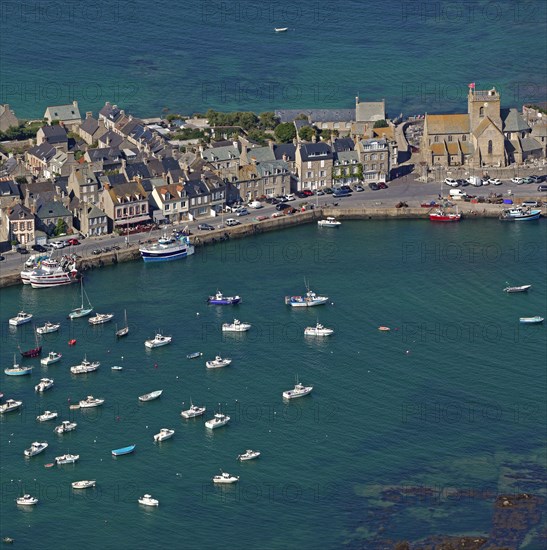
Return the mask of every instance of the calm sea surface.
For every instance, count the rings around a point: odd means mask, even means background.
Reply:
[[[547,16],[547,4],[541,1],[479,0],[472,2],[431,2],[387,0],[364,3],[358,0],[295,3],[289,0],[199,1],[90,0],[25,2],[3,1],[0,25],[0,103],[10,103],[20,117],[41,117],[47,105],[66,104],[77,98],[82,112],[99,109],[108,100],[142,116],[159,116],[166,107],[173,112],[189,113],[208,109],[265,111],[277,108],[352,108],[356,94],[369,101],[385,98],[390,115],[466,110],[467,83],[476,82],[478,89],[499,88],[504,105],[519,106],[523,103],[544,101],[546,62],[544,44]],[[286,33],[274,33],[274,27],[289,27]]]
[[[489,533],[492,498],[503,492],[545,493],[546,326],[519,327],[518,317],[547,313],[545,222],[517,225],[478,220],[447,226],[418,222],[346,222],[336,231],[311,225],[201,249],[187,260],[157,265],[128,263],[87,272],[84,285],[97,312],[114,312],[120,324],[126,308],[131,334],[116,342],[114,322],[91,328],[85,319],[67,321],[66,314],[79,303],[78,286],[37,290],[25,286],[1,289],[1,368],[9,367],[19,344],[23,350],[34,345],[31,325],[10,329],[6,320],[22,308],[34,314],[36,323],[62,320],[62,331],[44,337],[44,349],[63,352],[62,362],[42,369],[37,360],[22,360],[35,366],[32,376],[16,378],[0,374],[3,397],[23,399],[23,411],[0,416],[0,535],[14,537],[21,548],[105,547],[252,548],[375,548],[379,538],[416,539],[435,534]],[[229,425],[208,434],[203,419],[183,420],[179,414],[191,401],[207,407],[206,419],[219,409],[233,417]],[[298,311],[285,305],[283,296],[304,292],[304,278],[316,292],[329,296],[330,304]],[[52,432],[58,422],[38,423],[34,417],[46,409],[59,411],[61,419],[74,418],[78,430],[60,437]],[[310,396],[284,404],[280,393],[292,387],[296,377],[315,388]],[[217,289],[244,297],[237,307],[207,306],[205,299]],[[253,325],[249,334],[223,337],[220,326],[236,317]],[[142,343],[158,330],[173,336],[172,345],[146,352]],[[318,321],[336,330],[330,339],[305,338],[302,330]],[[69,405],[89,395],[105,398],[105,406],[85,411],[69,411]],[[220,469],[241,477],[238,485],[221,490],[210,481]],[[74,376],[68,370],[84,358],[102,363],[97,373]],[[78,464],[47,469],[43,466],[66,452],[81,454]],[[210,372],[204,362],[217,354],[233,358],[232,366]],[[34,441],[47,441],[50,447],[39,456],[25,460],[22,451]],[[41,498],[32,509],[18,509],[13,500],[25,491]],[[55,387],[39,397],[32,388],[44,375],[55,379]],[[507,295],[501,291],[506,283],[534,285],[528,294]],[[161,500],[158,510],[141,507],[136,500],[146,492]],[[164,427],[177,430],[172,440],[154,445],[152,436]],[[236,456],[250,448],[263,451],[259,460],[239,464]],[[97,479],[97,489],[72,492],[71,481]],[[159,400],[141,404],[136,397],[156,389],[165,390]],[[114,459],[110,450],[135,443],[135,454]],[[388,495],[417,487],[420,493],[396,503]],[[198,350],[205,354],[200,359],[188,360],[185,355]],[[122,372],[111,371],[112,365],[123,365]],[[467,497],[454,497],[456,491],[466,491]]]

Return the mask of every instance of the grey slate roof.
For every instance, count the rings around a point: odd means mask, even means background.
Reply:
[[[8,215],[9,220],[13,221],[20,220],[31,220],[35,218],[28,208],[20,204],[16,204],[9,210]]]
[[[78,106],[73,104],[69,104],[67,105],[51,106],[47,107],[45,115],[47,119],[48,113],[52,120],[69,121],[73,121],[80,120],[81,117]]]
[[[274,146],[274,152],[276,160],[283,160],[283,155],[287,156],[285,157],[290,161],[295,161],[296,145],[292,143],[286,144],[280,144]]]
[[[121,111],[118,107],[107,102],[103,108],[99,112],[103,117],[115,123],[121,116]]]
[[[354,141],[350,138],[336,138],[333,144],[333,148],[335,152],[349,151],[353,151],[355,147]]]
[[[359,153],[356,151],[342,151],[337,153],[336,152],[335,160],[341,165],[347,164],[352,164],[359,163]]]
[[[0,181],[0,197],[7,197],[11,196],[16,197],[20,197],[20,192],[19,187],[14,180],[7,180],[3,181]]]
[[[41,128],[45,138],[49,143],[64,143],[68,141],[68,138],[66,130],[63,126],[57,125],[51,126],[45,126]]]
[[[239,159],[240,155],[239,150],[232,145],[228,146],[225,146],[206,149],[202,152],[202,156],[205,161],[212,162],[227,161],[233,159]]]
[[[125,167],[125,174],[130,181],[136,177],[147,178],[153,177],[149,170],[146,164],[142,162],[137,162],[135,163],[127,163]]]
[[[278,171],[281,173],[289,173],[289,166],[285,161],[281,160],[277,160],[273,161],[262,162],[257,165],[257,172],[260,177],[263,177],[267,175],[275,175]]]
[[[531,137],[526,137],[521,139],[521,144],[523,152],[532,153],[530,152],[537,151],[541,151],[542,150],[542,146],[538,141]]]
[[[258,147],[252,148],[247,151],[247,158],[256,160],[256,162],[272,161],[276,159],[275,154],[271,147],[266,146],[264,147]]]
[[[113,147],[118,148],[124,142],[124,138],[117,133],[111,130],[104,134],[98,139],[99,143],[109,147]]]
[[[45,162],[47,162],[52,159],[55,155],[57,151],[50,143],[44,141],[41,145],[32,147],[28,151],[29,154],[34,156],[40,159]]]
[[[530,131],[530,126],[526,122],[520,113],[516,108],[511,108],[507,109],[501,109],[500,112],[503,124],[503,132],[515,132]]]
[[[80,129],[85,132],[91,135],[92,135],[96,132],[99,127],[99,124],[97,120],[92,117],[89,117],[84,120],[80,126]]]
[[[107,148],[88,149],[87,154],[89,157],[91,162],[103,161],[117,161],[121,160],[122,156],[120,150],[117,148],[105,147]]]
[[[59,218],[68,216],[72,216],[72,214],[62,203],[55,201],[50,201],[42,204],[38,209],[36,213],[37,217],[42,220],[50,218]]]
[[[302,161],[327,160],[333,158],[333,154],[331,148],[328,144],[319,142],[321,143],[305,143],[301,145],[300,152]]]

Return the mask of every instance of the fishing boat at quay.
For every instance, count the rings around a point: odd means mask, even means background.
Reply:
[[[149,245],[143,245],[138,249],[144,262],[151,262],[168,261],[181,259],[194,254],[195,249],[187,237],[183,236],[178,238],[163,236],[154,243]]]

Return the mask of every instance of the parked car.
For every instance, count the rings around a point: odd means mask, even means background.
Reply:
[[[18,247],[17,250],[18,253],[24,255],[29,253],[27,249],[24,247]]]
[[[485,186],[486,186],[490,184],[490,180],[486,178],[482,179],[482,185]]]
[[[249,211],[245,208],[241,208],[237,210],[236,215],[237,216],[239,217],[244,216],[249,214]]]
[[[539,185],[537,189],[538,192],[547,192],[547,185]]]
[[[482,179],[476,176],[470,176],[467,181],[471,185],[478,187],[482,186]]]
[[[333,197],[345,197],[350,195],[351,193],[347,189],[343,188],[336,188],[333,193]]]
[[[306,195],[302,192],[304,191],[299,191],[295,192],[296,197],[301,198],[306,198]]]
[[[373,182],[370,182],[369,184],[369,188],[374,191],[378,190],[379,188],[377,184]]]
[[[356,192],[360,192],[364,191],[364,188],[360,185],[356,185],[354,189]]]
[[[388,185],[384,182],[378,182],[377,185],[379,189],[388,189]]]
[[[457,187],[458,185],[458,184],[457,180],[450,178],[445,178],[444,183],[452,187]]]
[[[312,191],[308,189],[304,189],[302,192],[305,197],[313,196],[313,191]]]
[[[327,188],[324,188],[324,192],[327,194],[331,194],[333,193],[333,189],[329,187],[325,187]]]
[[[69,239],[65,242],[69,245],[76,246],[76,245],[80,245],[80,243],[77,238],[72,238],[70,239]]]
[[[541,183],[543,180],[542,176],[532,175],[528,178],[532,180],[532,183]]]
[[[539,205],[537,201],[532,200],[529,200],[522,202],[522,206],[527,207],[538,207]]]
[[[239,225],[241,223],[237,220],[232,218],[227,218],[229,219],[225,220],[225,225],[230,227]]]
[[[325,193],[323,190],[319,189],[314,193],[318,196],[322,196],[326,194]]]
[[[39,244],[32,245],[32,249],[37,252],[46,252],[47,250],[47,248]]]
[[[524,178],[515,176],[511,180],[511,182],[516,184],[519,185],[523,184],[524,182]]]
[[[4,261],[5,259],[6,258],[2,255],[0,255],[0,261]]]
[[[291,206],[287,204],[283,203],[281,203],[276,205],[276,209],[277,211],[281,211],[286,209],[291,208]]]
[[[61,249],[65,247],[66,246],[64,241],[53,241],[49,244],[55,249]]]
[[[211,225],[206,223],[202,223],[198,225],[198,230],[212,230],[216,229]]]
[[[502,181],[498,178],[491,178],[488,180],[490,184],[495,185],[497,186],[502,184]]]
[[[263,207],[262,203],[260,201],[256,200],[255,200],[251,202],[250,202],[248,206],[254,209],[259,209]]]
[[[296,200],[296,196],[295,195],[291,193],[292,194],[287,194],[286,196],[286,200],[288,201],[292,201]]]
[[[464,179],[457,179],[458,186],[466,186],[470,184]]]
[[[523,177],[523,183],[528,184],[535,183],[533,179],[534,178],[529,177],[525,177],[524,179]]]

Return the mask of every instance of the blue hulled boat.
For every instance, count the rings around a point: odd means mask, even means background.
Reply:
[[[188,256],[194,254],[195,250],[194,246],[190,244],[188,237],[174,238],[168,238],[164,236],[160,238],[154,243],[150,245],[144,245],[139,248],[139,251],[142,257],[145,262],[160,261],[169,261],[183,258]]]
[[[516,207],[511,209],[503,211],[500,217],[501,221],[527,221],[536,220],[541,217],[541,209],[533,209],[520,207]]]
[[[214,305],[233,305],[237,304],[241,302],[241,297],[236,295],[237,296],[224,296],[221,291],[217,291],[217,293],[213,296],[209,296],[207,302]]]
[[[135,444],[129,446],[117,449],[111,451],[113,456],[119,456],[132,453],[134,450],[136,446]]]

